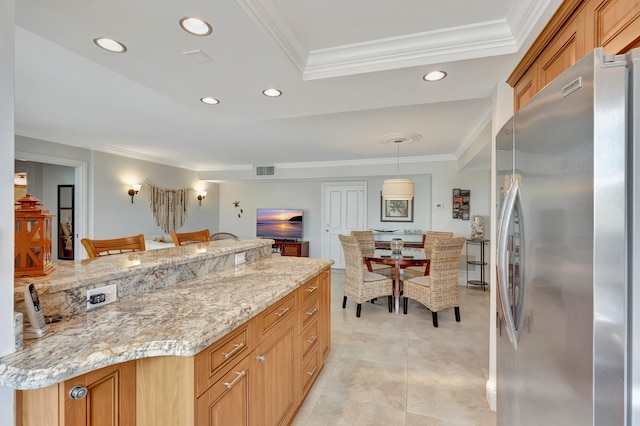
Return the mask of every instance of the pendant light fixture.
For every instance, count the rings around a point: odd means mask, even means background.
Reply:
[[[412,200],[414,196],[414,182],[410,179],[403,179],[399,178],[399,150],[400,144],[413,142],[421,138],[421,135],[417,134],[393,134],[382,136],[379,140],[380,143],[388,144],[393,143],[397,145],[397,175],[396,179],[387,179],[383,182],[382,189],[382,198],[385,200]]]

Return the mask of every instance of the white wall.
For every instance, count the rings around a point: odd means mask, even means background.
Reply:
[[[14,0],[0,0],[0,94],[0,158],[0,355],[5,355],[14,351],[13,303],[13,273],[14,243],[13,198],[14,138],[14,60],[15,44],[14,21]],[[0,387],[0,411],[3,424],[13,425],[15,421],[14,410],[14,390]]]
[[[188,188],[206,190],[208,194],[199,207],[196,190],[190,192],[187,220],[179,231],[184,232],[207,228],[212,232],[217,231],[219,222],[218,203],[218,184],[199,181],[197,172],[101,152],[94,152],[93,167],[93,195],[94,239],[114,238],[142,233],[148,236],[163,234],[163,230],[156,225],[149,206],[147,181],[158,187],[170,189]],[[131,183],[142,183],[142,188],[132,204],[127,192]]]
[[[413,223],[399,222],[380,222],[380,193],[383,177],[360,178],[359,181],[366,181],[368,188],[368,227],[390,229],[414,229],[450,231],[459,236],[469,237],[471,233],[470,222],[452,218],[452,188],[470,189],[471,193],[471,215],[484,215],[488,225],[490,210],[490,171],[468,172],[460,172],[455,161],[428,163],[423,169],[425,174],[402,176],[412,178],[416,184],[416,200]],[[310,257],[320,257],[321,251],[322,214],[321,209],[322,199],[321,186],[322,180],[293,181],[241,182],[220,184],[220,230],[230,232],[242,237],[255,237],[256,227],[256,209],[260,207],[287,208],[304,208],[304,239],[310,241]],[[238,218],[239,208],[233,208],[233,201],[239,201],[244,213]],[[436,202],[445,204],[441,210],[433,208]]]

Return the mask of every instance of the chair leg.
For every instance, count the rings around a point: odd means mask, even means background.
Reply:
[[[347,296],[344,296],[343,299],[342,308],[345,309],[347,301]]]
[[[460,322],[460,312],[459,307],[454,307],[455,317],[456,318],[456,322]]]
[[[432,312],[432,316],[433,324],[434,327],[438,327],[437,312]]]
[[[357,304],[357,309],[356,316],[359,318],[361,314],[361,309],[362,305],[361,304]]]
[[[406,315],[408,312],[408,299],[409,298],[405,297],[403,299],[403,313]]]
[[[393,298],[392,296],[388,296],[388,308],[390,313],[394,312],[393,311]]]

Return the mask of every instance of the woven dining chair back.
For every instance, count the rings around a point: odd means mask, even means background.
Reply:
[[[433,231],[428,231],[425,233],[424,244],[424,248],[425,256],[430,259],[432,255],[433,246],[437,240],[450,239],[453,237],[453,232]],[[419,276],[429,275],[430,271],[430,263],[425,266],[417,266],[409,267],[404,270],[404,279],[410,279]]]
[[[370,272],[362,268],[363,256],[362,251],[356,237],[344,235],[338,236],[342,246],[345,259],[345,284],[343,300],[343,310],[346,306],[347,298],[349,297],[353,298],[357,305],[356,317],[360,317],[362,303],[380,297],[387,296],[390,313],[392,309],[393,281],[389,278],[379,274]]]
[[[373,256],[375,249],[375,243],[373,231],[369,230],[361,230],[359,231],[355,230],[350,232],[352,236],[356,237],[361,249],[363,256]],[[392,266],[380,264],[371,263],[371,272],[377,273],[385,276],[391,278],[395,277],[395,270]],[[363,258],[363,268],[368,270],[368,268]]]
[[[438,328],[437,313],[442,310],[453,307],[455,311],[456,321],[460,322],[460,317],[458,297],[458,290],[459,286],[458,275],[460,257],[466,240],[463,236],[449,239],[437,240],[433,247],[430,260],[431,264],[429,276],[420,276],[404,281],[404,313],[407,313],[408,302],[407,298],[413,299],[426,306],[432,312],[433,326]]]

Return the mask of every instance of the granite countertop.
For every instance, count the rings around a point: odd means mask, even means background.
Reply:
[[[45,276],[16,278],[14,286],[14,297],[16,301],[23,300],[23,289],[25,285],[32,283],[36,285],[39,295],[83,287],[103,282],[107,279],[118,279],[134,273],[152,273],[158,268],[170,267],[190,261],[222,256],[227,254],[239,252],[266,245],[270,246],[273,241],[265,239],[226,239],[163,249],[149,250],[138,252],[133,252],[115,256],[106,256],[69,262],[60,262],[56,264],[56,269],[52,274]]]
[[[131,296],[63,322],[52,324],[52,329],[46,337],[38,340],[25,340],[25,349],[0,358],[0,386],[18,389],[33,389],[48,386],[105,366],[136,359],[158,356],[193,356],[304,283],[323,269],[332,265],[332,260],[273,256],[148,293],[140,297]]]

